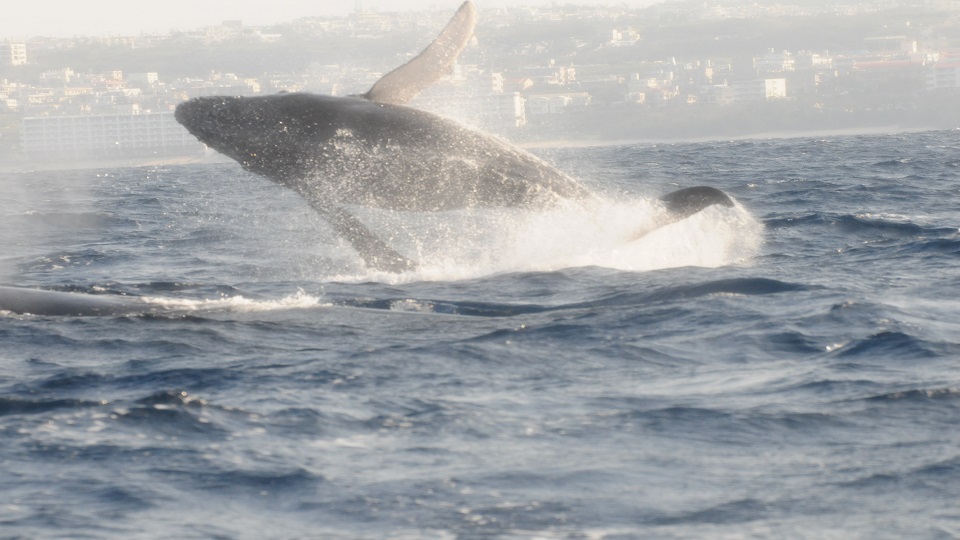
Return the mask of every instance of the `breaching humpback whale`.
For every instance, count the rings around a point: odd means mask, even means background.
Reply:
[[[398,272],[414,268],[417,264],[397,252],[342,206],[358,205],[413,212],[428,212],[477,207],[544,208],[563,199],[587,204],[597,197],[576,180],[527,152],[500,139],[437,115],[406,106],[415,95],[447,72],[472,37],[477,17],[476,8],[469,0],[463,4],[442,32],[420,55],[379,79],[367,93],[359,96],[339,97],[302,93],[285,93],[253,97],[204,96],[179,104],[175,118],[203,143],[237,161],[245,168],[297,192],[352,245],[367,265],[380,270]],[[698,187],[672,192],[661,199],[676,219],[713,204],[734,205],[727,195],[713,187]]]

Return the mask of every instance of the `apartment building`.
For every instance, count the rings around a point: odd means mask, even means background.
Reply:
[[[27,64],[27,51],[26,44],[21,42],[4,42],[0,44],[0,66],[18,66]]]
[[[926,87],[928,90],[951,89],[956,89],[960,88],[960,54],[950,57],[945,57],[939,61],[927,67],[926,78]]]
[[[759,79],[739,81],[735,81],[730,85],[733,91],[733,101],[737,103],[745,102],[764,101],[775,99],[787,98],[786,84],[786,80],[781,78],[775,79]]]

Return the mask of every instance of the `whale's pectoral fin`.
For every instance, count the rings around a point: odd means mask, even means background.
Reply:
[[[422,52],[415,58],[379,79],[367,93],[362,96],[372,101],[398,105],[406,104],[422,90],[448,72],[473,35],[477,19],[477,12],[472,2],[466,1],[460,8],[438,37]]]
[[[660,199],[674,220],[678,220],[688,217],[705,208],[715,204],[730,207],[735,206],[731,198],[719,189],[707,186],[697,186],[679,190],[663,195]]]
[[[722,191],[716,188],[705,186],[697,186],[681,189],[661,196],[660,200],[667,211],[667,215],[656,223],[655,227],[637,230],[628,237],[628,241],[638,240],[658,228],[684,219],[712,205],[719,205],[733,208],[734,204],[732,199]]]
[[[310,204],[327,220],[340,236],[346,239],[357,252],[368,267],[381,271],[397,273],[416,269],[418,265],[409,259],[401,255],[368,229],[362,222],[345,210],[337,206],[328,204]]]

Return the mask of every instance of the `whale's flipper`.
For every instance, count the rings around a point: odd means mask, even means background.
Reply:
[[[679,220],[692,215],[709,206],[716,204],[733,208],[734,204],[729,196],[719,189],[707,186],[696,186],[678,190],[661,196],[660,199],[673,218]]]
[[[363,97],[375,102],[399,105],[404,105],[425,88],[448,72],[473,35],[477,19],[477,12],[473,3],[468,0],[460,8],[438,37],[422,52],[415,58],[379,79]]]
[[[647,228],[634,231],[626,240],[634,241],[644,237],[649,233],[658,228],[684,219],[712,205],[719,205],[729,207],[735,206],[733,200],[725,193],[719,189],[707,186],[695,186],[674,191],[661,196],[659,200],[667,211],[667,215],[658,221],[657,225],[653,228]]]
[[[401,255],[380,238],[369,230],[361,221],[341,207],[335,204],[323,203],[313,197],[305,197],[310,205],[334,228],[338,235],[347,240],[368,267],[381,271],[397,273],[414,270],[418,267],[416,263]]]

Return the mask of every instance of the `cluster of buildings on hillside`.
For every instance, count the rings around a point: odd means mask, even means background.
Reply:
[[[469,53],[451,74],[416,99],[417,106],[459,118],[485,129],[511,134],[556,115],[588,113],[599,108],[619,108],[628,115],[650,107],[716,107],[783,100],[806,100],[813,107],[823,107],[839,101],[880,96],[897,99],[925,92],[954,91],[960,100],[960,51],[930,50],[902,35],[870,39],[860,51],[850,53],[763,51],[751,58],[718,61],[714,59],[682,61],[671,59],[628,68],[615,65],[572,65],[553,62],[503,71],[470,62]],[[215,72],[204,78],[166,80],[160,72],[77,73],[66,67],[43,72],[33,80],[0,79],[0,118],[16,118],[16,125],[0,131],[0,160],[11,156],[14,148],[30,159],[170,156],[203,154],[204,148],[173,119],[173,110],[182,100],[205,95],[253,95],[283,91],[307,91],[344,96],[366,91],[383,73],[348,66],[314,64],[301,73],[273,74],[255,78]],[[642,38],[635,29],[614,27],[585,46],[596,49],[634,47]],[[275,33],[251,32],[235,21],[200,32],[202,39],[225,39],[254,34],[260,40],[280,39]],[[29,42],[0,42],[0,67],[15,67],[29,64]],[[382,32],[403,24],[422,24],[404,16],[397,19],[379,15],[363,19],[361,28]],[[346,31],[341,19],[326,21],[326,31]],[[295,24],[320,25],[325,19],[306,19]],[[533,48],[549,49],[550,43],[533,44]],[[132,46],[120,37],[115,46]],[[14,135],[19,144],[9,144]]]

